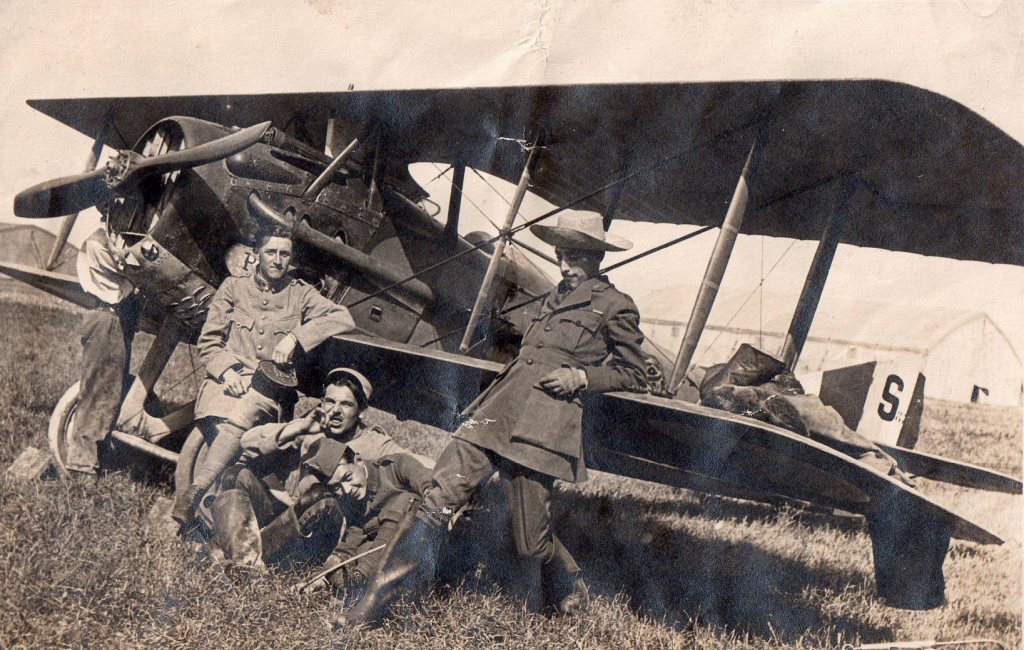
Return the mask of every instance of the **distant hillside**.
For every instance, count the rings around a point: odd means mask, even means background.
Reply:
[[[0,224],[0,260],[41,268],[48,257],[56,236],[46,230],[33,225],[21,224]],[[66,244],[54,272],[68,275],[75,276],[75,262],[78,250],[74,245]],[[0,292],[6,293],[14,291],[45,295],[44,292],[31,288],[0,273]]]

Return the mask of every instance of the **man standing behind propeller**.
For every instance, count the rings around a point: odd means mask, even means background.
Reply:
[[[196,505],[220,474],[240,457],[240,436],[252,427],[281,420],[297,398],[294,389],[273,381],[258,381],[263,377],[255,372],[261,361],[272,361],[280,366],[288,366],[298,348],[308,352],[330,337],[351,331],[355,326],[348,309],[325,298],[312,287],[290,276],[293,243],[287,230],[275,229],[262,234],[258,240],[258,264],[252,276],[227,278],[216,292],[197,343],[200,358],[209,375],[200,388],[195,407],[197,423],[211,445],[205,459],[196,469],[192,484],[188,489],[178,488],[172,517],[184,526],[191,522]]]
[[[127,379],[130,354],[139,315],[139,304],[132,285],[123,273],[124,265],[122,254],[124,243],[118,236],[103,229],[98,229],[82,243],[76,266],[79,281],[84,290],[98,299],[97,306],[83,318],[82,351],[82,370],[75,426],[68,435],[65,468],[76,473],[95,475],[99,470],[99,446],[106,438],[118,415]]]

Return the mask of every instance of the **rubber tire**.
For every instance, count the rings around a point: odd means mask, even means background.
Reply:
[[[178,462],[176,466],[174,476],[175,496],[177,497],[179,491],[186,490],[191,486],[196,466],[205,460],[208,449],[205,438],[199,428],[194,426],[188,436],[179,453]]]
[[[56,464],[63,471],[67,471],[65,463],[66,459],[66,443],[68,434],[73,430],[74,424],[73,420],[79,399],[80,382],[75,382],[64,393],[58,401],[53,410],[49,419],[47,435],[48,443]]]

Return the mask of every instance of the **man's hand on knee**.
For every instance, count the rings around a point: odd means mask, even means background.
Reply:
[[[248,391],[249,385],[249,381],[231,367],[222,374],[221,380],[225,387],[225,393],[233,397],[240,397]]]

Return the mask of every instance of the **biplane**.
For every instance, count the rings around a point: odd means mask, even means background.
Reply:
[[[934,93],[898,82],[838,81],[575,85],[263,95],[136,97],[31,100],[33,108],[95,139],[89,170],[27,188],[15,198],[15,215],[31,218],[58,218],[98,204],[109,228],[128,242],[127,272],[146,299],[144,326],[157,335],[127,393],[113,435],[121,443],[176,463],[176,483],[187,486],[205,442],[192,428],[191,405],[161,409],[154,387],[176,346],[194,342],[213,293],[259,227],[287,226],[296,240],[298,272],[330,298],[349,307],[360,331],[340,337],[299,368],[305,391],[311,393],[324,372],[342,359],[373,379],[375,408],[452,431],[460,412],[514,354],[529,307],[553,285],[512,243],[520,230],[568,208],[598,211],[607,219],[687,224],[700,229],[642,254],[674,255],[677,242],[716,228],[719,236],[677,357],[649,348],[650,393],[614,393],[590,400],[586,407],[587,465],[592,469],[740,499],[806,503],[865,516],[872,541],[879,594],[896,607],[929,608],[943,602],[942,565],[952,537],[982,544],[1002,543],[997,535],[877,470],[815,440],[754,419],[709,408],[682,398],[690,364],[737,233],[819,240],[781,357],[791,369],[801,353],[838,243],[1001,264],[1024,265],[1024,146],[964,106]],[[460,234],[460,198],[467,168],[518,184],[499,235]],[[896,447],[886,447],[910,473],[974,487],[1020,493],[1021,481],[997,472]],[[417,161],[449,166],[452,196],[446,215],[437,214],[408,169]],[[73,278],[5,263],[1,271],[85,307],[90,302]],[[55,407],[48,434],[58,462],[73,422],[77,388],[72,386]],[[527,188],[557,207],[533,220],[514,221]],[[119,150],[106,166],[92,169],[103,145]],[[55,246],[60,252],[74,219],[68,216]]]

